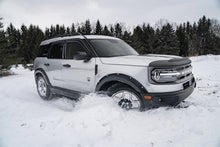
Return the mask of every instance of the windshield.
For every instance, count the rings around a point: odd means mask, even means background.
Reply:
[[[110,57],[121,56],[134,55],[138,55],[138,53],[131,47],[128,44],[121,40],[115,39],[90,39],[90,42],[93,46],[95,50],[99,57]]]

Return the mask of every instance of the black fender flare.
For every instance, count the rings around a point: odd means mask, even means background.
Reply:
[[[144,86],[142,84],[132,77],[124,74],[119,74],[115,73],[117,74],[112,74],[105,76],[97,83],[95,91],[101,91],[103,86],[108,83],[111,82],[120,82],[125,84],[131,87],[135,90],[140,93],[148,93]]]
[[[37,79],[37,75],[39,74],[42,75],[44,79],[46,79],[47,84],[50,86],[51,86],[51,84],[48,77],[46,73],[42,68],[38,68],[37,70],[36,68],[34,73],[35,79],[35,83]]]

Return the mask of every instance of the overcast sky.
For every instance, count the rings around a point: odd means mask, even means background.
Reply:
[[[6,27],[11,21],[16,27],[20,27],[22,23],[26,25],[33,24],[38,25],[42,28],[48,27],[52,24],[63,24],[69,27],[73,21],[75,23],[79,22],[83,22],[88,18],[93,24],[98,18],[102,24],[113,24],[117,22],[121,22],[131,27],[144,22],[154,25],[158,20],[162,19],[166,19],[171,22],[175,22],[179,23],[187,21],[193,22],[196,21],[204,15],[210,18],[214,18],[220,20],[220,0],[0,0],[0,17],[3,17],[3,22]]]

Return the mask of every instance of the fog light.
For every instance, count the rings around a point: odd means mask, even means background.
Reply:
[[[150,100],[151,98],[151,96],[144,96],[144,98]]]

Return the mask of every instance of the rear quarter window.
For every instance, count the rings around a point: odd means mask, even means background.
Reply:
[[[51,45],[44,45],[40,46],[38,57],[47,57],[50,46]]]

